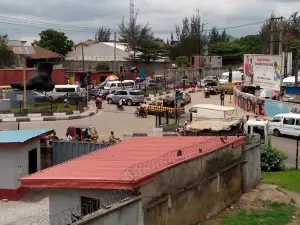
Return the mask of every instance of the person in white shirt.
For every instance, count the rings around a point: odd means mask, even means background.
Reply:
[[[67,138],[67,141],[73,141],[73,139],[71,135],[70,134],[66,134]]]

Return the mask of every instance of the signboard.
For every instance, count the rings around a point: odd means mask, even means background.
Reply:
[[[23,101],[23,95],[22,94],[18,94],[17,97],[17,101]]]
[[[273,89],[279,91],[280,89],[280,85],[282,77],[282,56],[278,55],[259,55],[246,54],[244,57],[244,84],[250,86],[259,86],[263,88],[268,88]]]
[[[220,56],[211,56],[210,59],[211,60],[210,63],[210,67],[213,68],[218,68],[222,67],[222,57]]]

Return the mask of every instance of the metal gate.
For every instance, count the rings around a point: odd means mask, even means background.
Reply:
[[[88,154],[97,150],[100,150],[109,146],[108,142],[103,144],[101,143],[78,142],[58,141],[53,141],[52,144],[52,164],[55,165],[59,164],[78,157]]]

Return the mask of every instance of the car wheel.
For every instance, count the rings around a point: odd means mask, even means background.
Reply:
[[[127,105],[130,106],[133,104],[132,100],[128,99],[127,101]]]
[[[108,98],[110,99],[107,99],[107,103],[110,104],[112,104],[112,99]]]
[[[277,129],[274,130],[274,134],[276,137],[280,137],[281,135],[280,131]]]

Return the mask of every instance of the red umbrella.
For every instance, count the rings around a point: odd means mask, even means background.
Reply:
[[[119,77],[118,77],[114,75],[111,75],[107,77],[105,81],[115,81],[119,80]]]

